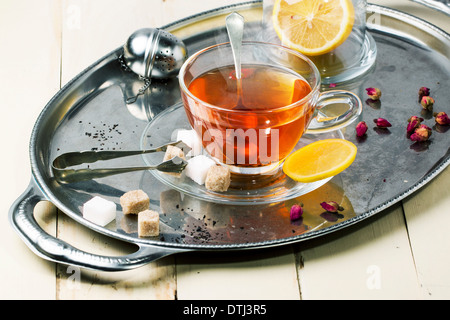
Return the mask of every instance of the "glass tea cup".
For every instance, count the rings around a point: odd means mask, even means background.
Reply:
[[[242,78],[237,80],[231,47],[229,43],[218,44],[201,50],[189,57],[180,70],[179,79],[182,99],[189,123],[199,136],[207,153],[217,161],[228,166],[233,173],[251,175],[270,174],[276,170],[297,144],[304,133],[322,133],[345,127],[357,119],[362,110],[361,100],[350,91],[336,90],[320,93],[321,80],[320,73],[310,59],[296,51],[276,44],[248,41],[243,41],[241,54]],[[332,105],[345,106],[344,111],[335,116],[323,113]]]

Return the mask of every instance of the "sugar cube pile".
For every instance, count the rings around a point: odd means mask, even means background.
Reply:
[[[138,237],[150,237],[159,235],[159,213],[155,211],[149,209],[150,204],[150,200],[148,195],[142,190],[138,189],[139,190],[132,190],[127,192],[120,197],[120,202],[124,215],[138,215]]]
[[[182,141],[192,149],[192,150],[186,154],[188,164],[184,170],[187,177],[188,177],[198,184],[203,185],[209,190],[219,192],[224,192],[228,190],[231,181],[229,168],[222,166],[217,166],[214,160],[203,154],[203,149],[202,142],[195,130],[180,129],[173,132],[172,138],[176,135],[176,141]],[[181,150],[173,149],[168,149],[165,156],[164,160],[172,159],[176,154],[179,156]]]
[[[84,204],[82,212],[84,218],[96,224],[101,226],[105,226],[109,223],[116,218],[116,204],[113,202],[105,199],[98,196],[95,196]]]

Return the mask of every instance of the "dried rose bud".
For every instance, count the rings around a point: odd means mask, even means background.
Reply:
[[[411,116],[408,120],[408,122],[415,121],[413,120],[418,120],[420,122],[424,121],[424,118],[415,116]]]
[[[387,128],[392,126],[390,122],[387,120],[383,118],[378,118],[373,120],[377,127],[380,128]]]
[[[446,113],[444,112],[438,112],[440,113],[435,113],[434,115],[436,123],[440,125],[450,125],[450,119]]]
[[[361,137],[365,135],[368,129],[366,122],[362,121],[358,123],[356,127],[356,135],[359,137]]]
[[[424,119],[420,117],[415,116],[411,116],[408,121],[407,132],[409,135],[413,133],[419,127],[421,123]]]
[[[290,212],[290,220],[293,221],[297,220],[301,218],[303,214],[303,210],[302,205],[295,204],[291,207]]]
[[[419,98],[419,102],[420,102],[423,96],[429,96],[430,94],[430,89],[426,87],[421,87],[419,90],[419,94],[418,92]]]
[[[376,88],[366,88],[367,93],[369,97],[373,100],[378,100],[380,99],[382,94],[380,89]]]
[[[421,104],[423,109],[431,111],[433,108],[434,102],[435,102],[433,98],[429,96],[423,96],[421,100]]]
[[[420,123],[425,120],[423,119],[425,118],[415,116],[411,116],[408,120],[409,123],[413,121],[418,121]]]
[[[423,124],[421,124],[419,128],[416,129],[414,133],[410,136],[410,138],[412,141],[416,141],[420,142],[427,141],[430,137],[432,133],[432,129],[427,126]]]
[[[334,212],[334,213],[338,211],[342,211],[345,209],[342,207],[337,203],[333,201],[328,201],[330,202],[323,202],[319,204],[323,207],[321,208],[325,209],[328,212]]]

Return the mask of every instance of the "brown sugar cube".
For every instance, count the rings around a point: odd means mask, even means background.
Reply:
[[[184,159],[185,159],[185,157],[184,153],[181,148],[179,148],[175,146],[168,146],[163,160],[164,162],[172,159],[176,157],[178,157]],[[181,173],[165,173],[176,177],[181,177]]]
[[[217,165],[211,167],[208,171],[207,176],[205,182],[205,187],[209,190],[219,192],[223,192],[227,191],[229,187],[231,182],[231,178],[230,169],[224,166]]]
[[[124,214],[138,214],[139,212],[147,210],[149,206],[150,201],[148,195],[144,191],[140,190],[134,190],[126,193],[120,197],[120,203],[122,207]]]
[[[147,237],[158,236],[159,234],[159,216],[158,212],[151,210],[146,210],[138,213],[138,233],[139,237]]]

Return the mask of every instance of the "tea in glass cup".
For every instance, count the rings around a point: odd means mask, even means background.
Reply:
[[[330,131],[353,122],[361,112],[361,104],[358,97],[350,92],[342,91],[319,92],[321,79],[319,71],[309,59],[298,52],[279,45],[257,42],[243,42],[241,59],[242,63],[242,79],[237,79],[230,43],[225,43],[209,47],[194,54],[187,60],[181,69],[179,77],[182,98],[189,123],[195,130],[201,139],[204,148],[216,161],[229,166],[232,172],[243,174],[266,174],[274,171],[292,151],[306,130],[319,132]],[[349,107],[345,113],[336,117],[322,118],[317,117],[319,108],[332,102],[345,102]]]

